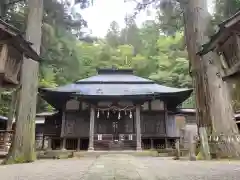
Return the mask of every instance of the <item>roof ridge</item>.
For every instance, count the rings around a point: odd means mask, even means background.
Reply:
[[[100,68],[98,69],[97,70],[97,71],[99,75],[108,74],[132,74],[133,76],[134,72],[133,74],[133,69],[128,68],[124,69],[110,68]]]

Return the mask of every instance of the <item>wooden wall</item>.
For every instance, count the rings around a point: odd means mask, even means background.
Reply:
[[[165,113],[163,112],[153,112],[149,111],[151,112],[142,112],[141,115],[141,131],[143,136],[161,136],[166,134],[165,115]]]
[[[44,134],[46,136],[53,136],[60,137],[61,130],[62,116],[61,112],[58,113],[52,116],[45,117]]]
[[[89,125],[90,127],[89,121],[90,117],[90,113],[89,111],[75,112],[70,112],[70,111],[65,113],[65,125],[63,131],[63,136],[68,137],[88,137],[89,135]]]
[[[113,127],[114,123],[118,126],[116,134],[133,134],[136,132],[134,118],[130,118],[127,116],[125,116],[118,120],[116,117],[111,119],[111,117],[107,118],[103,116],[98,117],[100,118],[95,118],[95,134],[114,134],[115,132]],[[63,132],[65,137],[88,137],[89,135],[89,113],[90,112],[87,111],[83,112],[66,112],[65,115],[65,124]],[[162,136],[166,134],[166,129],[164,112],[158,112],[158,114],[151,112],[142,112],[141,115],[141,127],[142,135],[149,136]]]
[[[114,132],[120,134],[126,134],[130,133],[130,134],[135,132],[134,120],[134,116],[131,118],[127,115],[124,114],[124,112],[122,112],[120,118],[117,116],[119,115],[116,111],[115,113],[111,112],[110,112],[108,117],[106,113],[104,114],[100,113],[100,114],[99,118],[96,118],[95,121],[95,133],[100,134],[113,134]],[[117,128],[114,128],[114,126],[117,126]]]
[[[164,107],[164,103],[159,100],[155,100],[151,102],[147,102],[142,105],[141,116],[141,131],[143,137],[165,137],[167,133],[168,137],[175,137],[175,133],[174,131],[175,125],[174,121],[172,117],[168,120],[166,120],[167,117],[165,113]],[[88,106],[83,107],[83,103],[79,103],[77,100],[72,100],[66,103],[66,107],[67,109],[64,116],[65,118],[62,132],[64,137],[72,138],[81,137],[89,137],[90,114]],[[129,113],[126,116],[124,112],[121,112],[121,116],[119,120],[118,116],[118,112],[113,113],[111,111],[108,118],[107,116],[107,111],[103,112],[99,112],[99,118],[95,117],[95,134],[115,134],[113,133],[122,134],[133,134],[136,132],[135,123],[135,110],[132,110],[132,118],[130,118]],[[114,126],[118,125],[117,132],[115,132]],[[97,111],[96,114],[97,117]]]
[[[195,113],[190,113],[185,115],[187,125],[188,124],[197,124],[196,117]]]
[[[168,116],[168,117],[166,121],[166,133],[168,137],[177,137],[176,121],[175,116],[176,115],[171,114],[169,115]]]

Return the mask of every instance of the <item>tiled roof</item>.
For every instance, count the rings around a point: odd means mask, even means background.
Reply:
[[[168,96],[174,96],[177,98],[170,100],[176,101],[176,104],[180,103],[189,97],[193,89],[174,88],[160,85],[151,80],[140,77],[133,75],[133,71],[128,69],[129,70],[120,69],[122,70],[110,69],[105,70],[99,70],[99,74],[88,78],[77,81],[74,83],[62,86],[55,88],[44,88],[40,89],[40,93],[44,99],[54,106],[52,103],[58,99],[59,101],[62,95],[62,93],[80,96],[90,97],[90,96],[94,97],[99,96],[105,97],[120,96],[163,96],[161,97]],[[53,100],[53,96],[55,96],[55,100]]]

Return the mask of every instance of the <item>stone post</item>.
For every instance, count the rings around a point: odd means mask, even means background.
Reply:
[[[181,155],[180,152],[180,140],[178,139],[177,138],[175,143],[176,153],[176,159],[179,159]]]
[[[90,121],[89,136],[89,144],[88,151],[94,151],[94,125],[95,121],[94,123],[95,119],[95,110],[93,106],[91,106],[90,113]]]
[[[136,147],[137,151],[141,151],[142,150],[141,143],[141,122],[140,117],[141,119],[140,109],[141,111],[140,107],[141,108],[140,104],[137,104],[136,107],[136,119],[135,117],[136,121],[136,132],[137,148]]]
[[[190,131],[189,134],[189,158],[191,161],[195,161],[196,160],[196,156],[195,151],[196,149],[195,144],[196,146],[195,142],[194,135],[192,131]]]

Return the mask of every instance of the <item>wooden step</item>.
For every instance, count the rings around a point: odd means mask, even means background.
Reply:
[[[135,150],[136,148],[136,141],[130,140],[132,141],[128,140],[122,141],[104,140],[95,140],[94,143],[94,149],[97,150],[114,150],[112,151],[117,150]]]
[[[122,141],[113,141],[109,143],[109,149],[112,150],[122,150],[124,147],[124,145]]]

